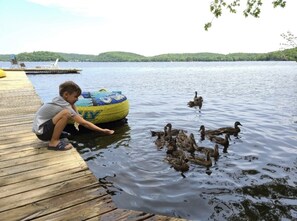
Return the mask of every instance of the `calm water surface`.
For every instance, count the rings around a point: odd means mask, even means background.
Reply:
[[[57,93],[58,85],[66,80],[72,80],[78,83],[85,91],[106,88],[110,90],[121,90],[130,100],[130,111],[127,124],[115,127],[116,133],[110,137],[91,133],[76,136],[73,142],[93,172],[113,196],[114,201],[118,207],[196,220],[297,220],[297,150],[297,62],[240,62],[202,63],[60,63],[60,67],[75,67],[84,69],[80,75],[38,75],[29,77],[43,101],[50,101]],[[219,161],[208,170],[201,166],[190,164],[190,170],[182,175],[165,162],[166,150],[157,150],[154,143],[155,138],[151,137],[150,130],[160,130],[169,122],[176,128],[182,128],[195,135],[198,145],[213,146],[209,141],[199,141],[199,127],[203,124],[210,129],[226,126],[233,126],[235,121],[240,121],[242,125],[239,140],[233,137],[227,153],[223,153],[221,148]],[[202,110],[187,107],[187,102],[193,98],[195,90],[204,98]]]

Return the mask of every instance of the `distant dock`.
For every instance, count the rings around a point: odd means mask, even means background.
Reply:
[[[82,69],[72,68],[60,68],[58,65],[58,63],[59,59],[57,58],[55,62],[51,64],[47,65],[38,66],[34,67],[28,67],[22,62],[18,62],[15,55],[12,55],[11,58],[11,67],[9,68],[1,68],[2,70],[7,71],[22,71],[26,73],[27,74],[35,74],[33,75],[40,74],[79,74],[81,70]]]
[[[81,69],[71,68],[70,69],[66,68],[4,68],[1,70],[8,71],[23,71],[27,74],[33,74],[31,75],[42,74],[80,74],[80,73],[82,70]]]

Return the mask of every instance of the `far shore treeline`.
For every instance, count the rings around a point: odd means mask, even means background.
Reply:
[[[70,62],[138,62],[180,62],[203,61],[209,62],[214,61],[297,61],[297,46],[296,48],[277,51],[266,53],[232,53],[228,54],[210,53],[179,53],[163,54],[149,57],[133,53],[127,52],[108,52],[102,53],[98,55],[93,55],[70,53],[66,53],[43,51],[38,51],[27,53],[22,53],[16,54],[17,60],[23,62],[29,61],[33,62],[40,61],[54,61],[59,57],[59,61]],[[11,54],[0,54],[0,61],[10,61]]]

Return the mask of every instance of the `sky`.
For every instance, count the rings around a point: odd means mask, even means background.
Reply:
[[[271,0],[264,0],[260,18],[244,17],[241,10],[235,14],[231,14],[225,11],[220,19],[214,19],[209,9],[212,0],[87,0],[0,0],[0,54],[16,54],[24,52],[45,51],[86,54],[96,55],[110,51],[121,51],[134,53],[146,56],[151,56],[170,53],[193,53],[208,52],[225,54],[242,52],[247,53],[264,53],[279,50],[284,40],[280,35],[289,31],[297,36],[297,0],[287,0],[287,8],[273,8]],[[212,26],[209,31],[204,31],[204,24],[213,20]],[[241,0],[243,6],[247,0]]]

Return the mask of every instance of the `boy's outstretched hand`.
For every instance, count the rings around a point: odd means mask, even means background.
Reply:
[[[110,135],[114,134],[114,130],[105,129],[104,128],[102,132],[108,135]]]

